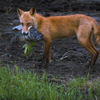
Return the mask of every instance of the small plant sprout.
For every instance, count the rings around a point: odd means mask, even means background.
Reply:
[[[33,48],[32,48],[35,44],[35,42],[33,41],[29,41],[31,42],[26,42],[28,43],[24,44],[23,49],[24,47],[24,54],[26,57],[27,53],[30,53]]]
[[[11,10],[13,9],[7,9],[6,12],[6,16]]]

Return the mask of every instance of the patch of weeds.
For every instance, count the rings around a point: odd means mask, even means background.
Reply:
[[[0,67],[0,100],[96,100],[100,100],[100,82],[99,78],[97,82],[92,81],[94,80],[89,80],[88,78],[78,77],[80,78],[75,78],[75,77],[71,80],[66,83],[61,82],[60,86],[57,82],[58,81],[52,81],[48,80],[48,77],[44,71],[42,76],[38,75],[33,71],[34,72],[27,71],[24,69],[20,71],[20,69],[15,65],[14,69],[10,69],[8,65],[4,66],[6,67]],[[53,76],[52,76],[54,80],[58,80]]]
[[[33,49],[33,47],[35,44],[35,42],[33,41],[29,41],[31,42],[26,42],[28,43],[24,44],[23,49],[24,47],[24,54],[28,60],[29,55],[30,57],[30,52],[32,51],[35,57],[36,61],[38,61],[35,53]]]
[[[96,100],[99,100],[100,99],[99,92],[100,94],[100,89],[97,88],[100,88],[100,85],[99,84],[94,82],[94,81],[87,79],[89,78],[84,78],[80,77],[82,78],[78,77],[80,78],[75,78],[67,83],[70,83],[68,84],[68,88],[67,91],[68,89],[67,94],[68,92],[67,100],[75,100],[76,97],[78,97],[77,100],[84,100],[82,99],[86,100],[88,99],[91,100],[95,100],[95,97],[99,99]],[[86,76],[89,77],[89,75]],[[98,87],[96,87],[97,84]],[[97,92],[98,90],[98,94]]]
[[[33,74],[29,71],[25,71],[24,68],[22,73],[16,65],[15,69],[11,70],[8,65],[7,67],[6,67],[1,68],[0,66],[0,99],[11,100],[16,100],[14,99],[19,100],[59,100],[57,99],[61,100],[61,97],[65,97],[63,93],[63,89],[62,86],[58,85],[54,83],[53,82],[51,86],[51,84],[47,79],[47,77],[45,73],[44,72],[42,76],[40,79],[40,75],[39,77],[33,70]]]

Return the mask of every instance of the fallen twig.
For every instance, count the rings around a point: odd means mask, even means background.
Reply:
[[[68,57],[69,56],[65,56],[70,52],[72,52],[76,53],[78,51],[76,51],[71,50],[67,52],[57,61],[63,60],[63,59]],[[80,53],[80,54],[81,54],[82,53]],[[78,53],[79,53],[79,52],[78,52]]]

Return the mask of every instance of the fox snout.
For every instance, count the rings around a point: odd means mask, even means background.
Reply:
[[[28,35],[29,31],[32,26],[30,26],[29,28],[28,26],[28,31],[22,31],[23,36],[24,35]]]
[[[28,35],[28,32],[22,32],[23,35]]]

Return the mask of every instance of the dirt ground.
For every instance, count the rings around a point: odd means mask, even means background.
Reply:
[[[20,42],[15,44],[10,48],[8,52],[5,51],[5,48],[10,41],[13,36],[19,31],[17,30],[12,30],[13,27],[17,25],[19,25],[19,21],[18,16],[16,11],[12,11],[7,13],[5,12],[1,12],[0,15],[0,65],[3,67],[5,67],[7,63],[8,64],[10,68],[14,68],[16,64],[20,69],[24,68],[24,69],[32,71],[34,68],[34,71],[40,74],[41,74],[45,71],[48,75],[50,79],[51,78],[54,76],[58,78],[62,78],[65,82],[69,80],[75,76],[87,76],[88,73],[90,73],[90,77],[94,79],[99,78],[100,76],[100,55],[95,65],[91,70],[83,68],[83,66],[87,61],[91,59],[91,57],[89,53],[78,43],[77,38],[76,36],[69,38],[60,39],[54,40],[53,41],[51,48],[51,63],[47,69],[38,69],[33,67],[33,65],[38,63],[41,61],[43,54],[43,42],[41,41],[37,41],[34,47],[33,46],[34,52],[32,51],[28,56],[24,56],[23,50],[22,46],[26,43],[22,43]],[[92,12],[94,11],[70,11],[66,13],[67,12],[58,12],[60,11],[55,12],[51,11],[53,12],[49,12],[48,16],[63,15],[78,14],[84,14],[93,17],[98,23],[100,26],[100,12],[98,11]],[[94,37],[93,39],[94,43],[96,47],[99,51],[100,53],[100,49],[98,45],[96,44],[95,39]],[[67,57],[62,60],[59,59],[67,52],[66,56]],[[46,14],[42,12],[37,12],[45,16]]]

